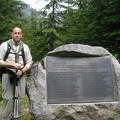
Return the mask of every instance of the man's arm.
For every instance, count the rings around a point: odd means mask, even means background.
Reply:
[[[25,64],[26,62],[25,66],[21,69],[17,71],[16,75],[20,76],[29,70],[33,62],[32,59],[31,53],[29,47],[25,44],[24,43],[24,47],[25,57]]]
[[[33,62],[32,60],[32,56],[29,48],[25,43],[24,47],[25,53],[25,62],[26,64],[23,69],[22,69],[24,73],[28,71],[30,68]]]
[[[4,61],[5,62],[1,65],[4,67],[15,67],[16,69],[20,69],[21,68],[21,64],[12,62],[8,62]]]

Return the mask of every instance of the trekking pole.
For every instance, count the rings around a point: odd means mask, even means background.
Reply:
[[[15,79],[15,83],[14,96],[14,120],[18,120],[19,117],[18,112],[18,91],[19,93],[18,88],[18,84],[19,78],[17,76]]]
[[[10,67],[12,68],[7,68],[6,71],[10,76],[12,76],[13,81],[14,79],[14,83],[13,87],[14,85],[13,90],[13,116],[14,120],[18,120],[19,117],[18,112],[18,105],[19,107],[18,102],[18,91],[19,93],[18,88],[18,83],[20,76],[19,78],[16,74],[17,70],[15,67]]]
[[[19,116],[19,109],[18,111],[19,107],[18,109],[19,105],[18,96],[19,92],[18,87],[18,82],[20,78],[20,76],[16,76],[16,73],[18,69],[14,68],[10,69],[11,68],[7,69],[7,73],[11,75],[13,77],[14,81],[13,95],[13,113],[14,117],[13,115],[14,119],[14,120],[18,120]]]

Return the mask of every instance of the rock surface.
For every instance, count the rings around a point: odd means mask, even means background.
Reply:
[[[29,108],[31,113],[34,117],[34,120],[120,120],[120,106],[119,101],[108,103],[101,103],[77,104],[47,104],[46,85],[46,73],[45,66],[39,62],[37,63],[36,63],[32,66],[30,75],[29,79],[27,83],[27,89],[29,97],[30,102],[30,106]],[[88,45],[74,44],[70,44],[68,45],[64,45],[59,47],[52,51],[48,53],[48,57],[49,55],[58,56],[110,56],[114,70],[115,74],[115,79],[118,89],[118,97],[120,97],[120,65],[116,58],[105,49],[101,47],[93,47]]]

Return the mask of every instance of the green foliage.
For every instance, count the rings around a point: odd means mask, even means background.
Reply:
[[[48,52],[61,45],[66,44],[72,43],[83,44],[87,44],[95,46],[101,46],[105,48],[111,52],[113,54],[117,54],[117,58],[119,59],[120,41],[120,0],[97,0],[99,1],[93,0],[48,0],[49,2],[42,10],[38,11],[31,9],[31,15],[28,19],[23,19],[22,16],[23,14],[21,10],[27,6],[25,5],[19,1],[15,0],[8,0],[8,1],[7,5],[5,0],[2,0],[0,5],[1,9],[0,14],[0,25],[1,23],[0,32],[0,40],[1,42],[10,38],[11,31],[14,26],[18,26],[22,27],[23,31],[23,41],[27,44],[29,45],[33,58],[34,61],[39,61],[43,59],[46,55]],[[66,6],[61,3],[65,3],[68,5]],[[61,8],[65,8],[62,11]]]
[[[110,5],[108,6],[98,13],[95,21],[95,28],[96,26],[95,34],[96,32],[98,36],[97,37],[101,42],[100,46],[102,46],[108,49],[110,52],[114,53],[118,52],[116,50],[118,46],[117,45],[117,44],[120,39],[120,23],[119,18],[120,20],[120,15],[118,9],[118,2],[113,2],[112,4],[108,4]]]
[[[6,0],[1,0],[0,5],[1,10],[0,11],[0,25],[1,23],[0,30],[0,40],[1,42],[7,40],[10,36],[11,33],[9,32],[14,28],[12,27],[19,26],[21,25],[21,21],[20,18],[23,14],[21,10],[24,8],[25,8],[26,5],[19,1],[15,0],[7,0],[7,4],[6,5]]]
[[[102,1],[96,2],[95,0],[91,0],[91,3],[90,1],[86,4],[88,6],[84,7],[85,5],[81,6],[81,8],[79,9],[73,9],[69,8],[68,10],[64,12],[62,27],[62,40],[64,44],[72,43],[76,43],[87,44],[97,46],[101,46],[109,50],[112,54],[118,53],[118,49],[120,41],[120,12],[119,10],[120,4],[117,3],[120,1],[112,1],[109,3],[106,1],[100,0]],[[81,4],[84,4],[84,2],[81,0]],[[78,5],[80,1],[77,3],[77,0],[76,2]]]
[[[50,2],[43,8],[45,9],[36,13],[41,17],[38,18],[34,17],[31,21],[32,23],[27,32],[26,39],[27,39],[31,49],[34,61],[38,61],[42,59],[48,52],[61,45],[66,44],[72,43],[83,44],[87,44],[95,46],[101,46],[109,50],[111,53],[119,55],[118,50],[119,52],[120,26],[119,20],[120,14],[120,4],[119,0],[111,0],[111,2],[108,0],[107,1],[103,0],[98,1],[94,0],[64,0],[66,1],[59,0],[61,1],[55,0],[49,0]],[[59,3],[66,2],[68,5],[68,7],[64,7]],[[59,11],[60,6],[65,8],[65,10],[63,11]],[[75,6],[74,10],[71,6]],[[28,40],[31,39],[33,40]]]

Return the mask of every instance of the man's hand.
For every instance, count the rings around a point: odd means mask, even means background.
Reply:
[[[17,68],[15,69],[20,69],[21,68],[21,64],[17,63],[14,63],[13,67]]]
[[[17,70],[16,74],[17,76],[21,76],[23,74],[21,70]]]

